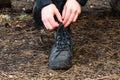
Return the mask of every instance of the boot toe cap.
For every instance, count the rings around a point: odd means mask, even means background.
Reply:
[[[63,70],[66,70],[70,68],[71,66],[72,68],[71,57],[70,55],[64,55],[66,54],[62,55],[64,54],[60,55],[56,57],[53,56],[49,58],[49,64],[50,68],[52,68],[54,70],[61,70],[59,69]]]

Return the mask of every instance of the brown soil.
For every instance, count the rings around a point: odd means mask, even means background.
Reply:
[[[24,8],[28,8],[32,7],[30,2],[26,3],[25,0],[21,0],[17,2],[14,0],[12,0],[13,10],[5,9],[0,10],[0,24],[3,23],[7,25],[0,26],[0,80],[120,80],[120,16],[118,15],[112,15],[110,9],[109,4],[109,0],[89,0],[89,1],[85,7],[84,6],[83,12],[77,21],[71,25],[73,41],[73,67],[66,71],[60,70],[56,71],[52,70],[48,67],[48,58],[49,52],[54,41],[53,35],[54,31],[41,30],[36,28],[34,22],[32,18],[32,14],[25,14],[22,9]],[[9,15],[10,19],[3,18],[2,15]]]

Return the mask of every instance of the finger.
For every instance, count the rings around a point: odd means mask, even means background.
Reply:
[[[67,22],[71,14],[71,10],[66,9],[66,11],[63,23],[65,25]]]
[[[54,17],[51,17],[49,20],[50,23],[53,29],[59,25],[58,22],[55,21]]]
[[[43,22],[46,28],[46,29],[50,29],[51,31],[52,27],[52,26],[48,20],[44,20]]]
[[[77,19],[80,13],[78,11],[77,15],[74,16],[73,22],[75,22]]]
[[[59,11],[56,9],[55,14],[55,15],[60,23],[61,21],[62,23],[62,17]]]
[[[66,18],[65,17],[66,10],[66,6],[64,6],[62,13],[62,19]]]
[[[64,24],[65,27],[69,26],[70,23],[73,22],[74,16],[76,15],[76,11],[72,12],[72,13],[69,18],[65,25]]]
[[[73,21],[74,22],[77,20],[78,16],[79,15],[75,15]]]

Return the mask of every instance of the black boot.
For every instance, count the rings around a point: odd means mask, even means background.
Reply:
[[[65,69],[65,70],[70,68],[72,65],[72,61],[71,63],[72,57],[72,44],[70,32],[68,28],[64,28],[63,24],[61,22],[59,26],[56,30],[55,37],[55,43],[53,45],[51,52],[49,56],[49,65],[52,69],[57,70],[63,69],[61,70]]]

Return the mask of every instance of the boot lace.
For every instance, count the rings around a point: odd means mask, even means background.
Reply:
[[[56,32],[56,36],[55,41],[56,39],[55,43],[56,41],[55,45],[57,48],[58,53],[59,52],[64,51],[69,51],[67,50],[71,49],[71,43],[72,45],[71,40],[71,36],[67,29],[65,28],[64,27],[62,23],[60,23],[58,28]]]

